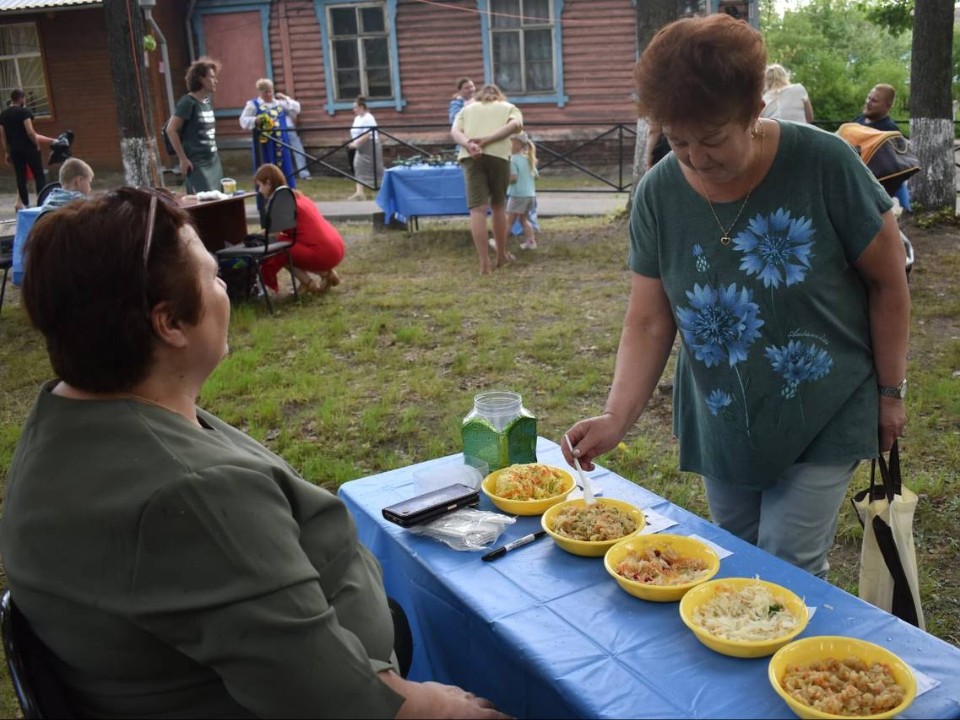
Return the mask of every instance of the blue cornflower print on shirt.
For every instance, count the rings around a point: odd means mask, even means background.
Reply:
[[[709,262],[705,255],[701,245],[698,243],[692,247],[693,254],[696,259],[696,269],[700,272],[706,272],[709,268]]]
[[[757,331],[765,322],[758,317],[759,307],[752,300],[752,291],[731,283],[728,287],[715,289],[711,286],[695,284],[694,290],[685,292],[693,307],[677,307],[678,326],[685,341],[697,360],[704,362],[708,368],[718,365],[725,359],[731,368],[747,358],[747,349],[761,334]]]
[[[761,279],[765,287],[779,287],[780,283],[790,286],[803,281],[810,266],[812,254],[812,237],[814,233],[811,220],[805,217],[791,218],[790,212],[781,208],[767,217],[759,214],[750,221],[747,227],[734,238],[734,248],[743,254],[740,269]]]
[[[765,355],[771,363],[773,370],[784,378],[785,384],[781,391],[782,396],[789,399],[796,396],[798,387],[801,382],[809,382],[818,380],[829,374],[833,364],[833,360],[825,350],[812,344],[806,344],[792,339],[786,346],[769,346],[765,348]]]
[[[712,415],[717,416],[719,411],[732,403],[732,398],[729,394],[718,389],[714,389],[705,400],[706,403]]]

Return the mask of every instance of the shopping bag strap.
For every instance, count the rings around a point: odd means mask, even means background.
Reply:
[[[878,547],[893,581],[893,594],[890,612],[896,616],[915,626],[919,626],[918,612],[900,553],[903,549],[898,549],[891,527],[880,516],[875,516],[871,519]]]
[[[875,468],[879,465],[884,494],[889,502],[893,502],[894,496],[902,494],[902,482],[900,468],[898,441],[895,439],[889,453],[889,460],[885,460],[881,453],[873,463],[871,470],[871,497],[874,497],[873,488],[875,481]]]

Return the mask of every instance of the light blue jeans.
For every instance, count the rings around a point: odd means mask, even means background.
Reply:
[[[826,578],[829,567],[827,555],[834,541],[840,508],[853,473],[860,462],[860,461],[828,464],[799,463],[789,467],[774,487],[761,491],[750,490],[737,485],[704,477],[709,508],[714,523],[743,539],[778,557],[822,578]]]

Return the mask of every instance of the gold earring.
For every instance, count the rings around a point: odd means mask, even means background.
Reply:
[[[761,122],[759,118],[758,118],[751,129],[751,135],[752,139],[760,138],[764,138],[765,131]]]

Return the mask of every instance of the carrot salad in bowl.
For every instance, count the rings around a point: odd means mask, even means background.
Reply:
[[[524,501],[544,499],[555,496],[567,489],[566,482],[567,478],[560,470],[541,464],[517,464],[504,469],[496,478],[495,494],[501,498]]]

